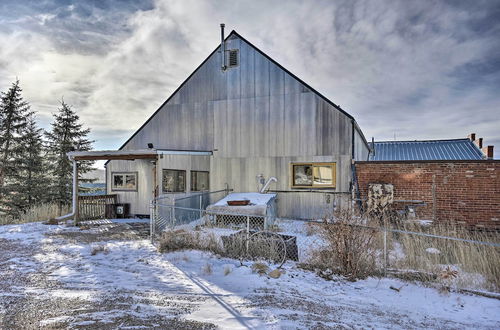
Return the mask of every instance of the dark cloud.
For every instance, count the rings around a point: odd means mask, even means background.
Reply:
[[[57,107],[57,101],[63,96],[80,111],[82,119],[90,126],[98,148],[116,148],[140,126],[219,43],[218,23],[225,22],[229,29],[235,29],[280,63],[355,116],[367,136],[382,140],[393,139],[418,139],[463,137],[473,131],[485,137],[486,143],[495,143],[500,151],[499,110],[500,64],[500,1],[364,1],[360,0],[330,1],[196,1],[192,0],[122,1],[11,1],[0,2],[0,43],[10,45],[0,49],[0,90],[18,75],[32,104],[41,110],[44,122]]]

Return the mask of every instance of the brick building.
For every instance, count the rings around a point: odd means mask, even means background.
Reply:
[[[482,139],[475,139],[475,135],[471,134],[468,139],[423,141],[397,141],[372,143],[372,152],[369,161],[355,162],[357,178],[356,185],[362,200],[367,198],[369,184],[377,183],[390,184],[394,186],[394,201],[421,201],[417,211],[418,218],[431,219],[437,221],[451,221],[476,228],[500,229],[500,161],[492,159],[493,155],[493,146],[482,147]]]

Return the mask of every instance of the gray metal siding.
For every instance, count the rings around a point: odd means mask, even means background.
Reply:
[[[279,190],[290,190],[289,179],[290,161],[337,161],[337,191],[348,192],[351,178],[352,128],[351,118],[271,61],[242,39],[234,38],[227,41],[227,49],[238,49],[240,58],[239,65],[223,73],[220,68],[220,53],[216,51],[137,133],[129,140],[123,149],[143,149],[151,142],[157,149],[214,150],[210,165],[211,189],[223,189],[226,183],[236,191],[253,191],[257,189],[255,178],[258,173],[279,178]],[[285,208],[305,204],[306,194],[296,194],[294,198],[287,196]],[[141,202],[146,206],[149,199],[144,197]],[[308,212],[308,208],[302,207],[304,214]]]

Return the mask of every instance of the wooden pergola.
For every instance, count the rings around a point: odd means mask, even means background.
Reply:
[[[72,211],[71,213],[58,218],[60,220],[73,217],[76,225],[79,219],[79,209],[78,186],[78,161],[112,160],[133,160],[148,159],[153,161],[153,177],[154,187],[157,187],[156,177],[157,179],[157,161],[159,153],[156,149],[144,149],[140,150],[114,150],[92,151],[76,151],[67,153],[67,155],[73,163],[73,188]],[[156,188],[152,194],[156,195]],[[108,200],[111,196],[104,196]]]

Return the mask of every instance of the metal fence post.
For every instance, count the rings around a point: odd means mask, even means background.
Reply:
[[[150,206],[150,235],[151,243],[154,244],[154,229],[155,225],[154,224],[155,218],[154,205],[154,201],[151,201]]]
[[[203,218],[202,217],[202,201],[203,193],[199,195],[199,219]]]
[[[246,252],[248,256],[249,243],[250,229],[250,216],[247,216],[247,226],[246,230],[247,231],[246,248]]]
[[[171,206],[170,209],[171,225],[172,228],[176,227],[175,226],[175,211],[174,206]]]
[[[387,231],[385,227],[384,230],[383,241],[384,251],[384,276],[387,276]]]

